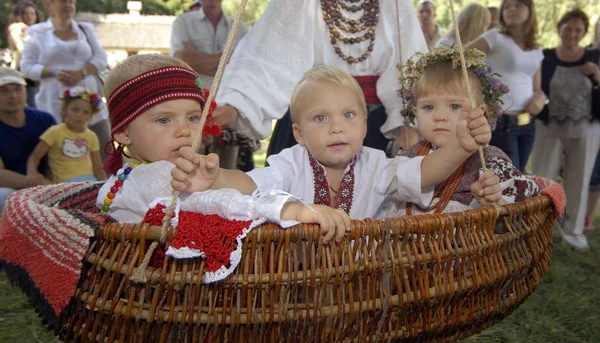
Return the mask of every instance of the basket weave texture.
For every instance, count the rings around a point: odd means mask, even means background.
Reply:
[[[302,225],[285,230],[273,225],[265,225],[253,230],[244,240],[242,262],[232,275],[222,282],[203,284],[205,265],[203,258],[177,260],[166,257],[162,269],[149,268],[147,283],[134,283],[129,279],[151,242],[159,239],[160,228],[143,225],[104,224],[97,232],[96,240],[85,259],[84,272],[70,308],[63,313],[60,334],[66,340],[108,342],[379,342],[398,340],[410,342],[447,342],[465,338],[492,325],[508,315],[532,293],[547,270],[551,260],[552,236],[556,213],[549,196],[539,196],[523,202],[503,206],[499,213],[491,207],[446,214],[359,221],[353,221],[351,234],[338,246],[321,244],[318,226]]]

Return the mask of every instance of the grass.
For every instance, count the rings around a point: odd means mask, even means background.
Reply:
[[[499,342],[553,343],[564,342],[569,343],[598,342],[600,335],[600,225],[598,229],[588,235],[592,251],[584,254],[579,254],[561,245],[559,236],[555,235],[555,244],[552,264],[537,290],[509,317],[478,335],[467,339],[462,343]],[[11,287],[4,273],[0,273],[0,342],[42,342],[46,343],[59,342],[45,327],[22,292],[18,289]],[[600,211],[595,217],[596,225],[600,223]]]

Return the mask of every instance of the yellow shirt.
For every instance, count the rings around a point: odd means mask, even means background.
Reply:
[[[92,165],[89,154],[90,151],[94,152],[99,151],[99,142],[95,133],[88,128],[83,132],[74,132],[68,129],[66,124],[59,124],[51,127],[39,138],[50,146],[48,154],[49,165],[52,172],[52,182],[62,182],[80,176],[93,175]]]

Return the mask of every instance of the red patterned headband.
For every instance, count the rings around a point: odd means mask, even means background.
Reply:
[[[197,100],[204,108],[205,100],[201,86],[196,82],[198,75],[194,72],[186,68],[173,66],[153,70],[132,78],[114,90],[108,98],[108,107],[111,126],[111,135],[118,132],[140,115],[149,109],[163,102],[178,99],[188,99]],[[125,154],[122,145],[115,149],[114,139],[105,145],[105,150],[109,157],[103,166],[106,171],[114,175],[123,165],[123,158]]]
[[[199,101],[203,107],[205,102],[202,90],[196,82],[198,75],[191,70],[181,67],[166,67],[147,72],[131,79],[120,86],[112,92],[108,99],[108,108],[110,115],[111,128],[111,133],[116,133],[132,121],[139,115],[157,104],[167,101],[177,99],[194,99]]]

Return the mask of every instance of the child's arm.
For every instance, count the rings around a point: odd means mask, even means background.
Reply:
[[[507,204],[502,197],[502,189],[500,183],[500,179],[494,172],[490,170],[486,170],[471,186],[471,191],[473,195],[479,202],[482,206],[493,204],[502,205]]]
[[[428,155],[424,159],[421,166],[421,187],[425,188],[434,186],[440,183],[449,177],[460,165],[464,161],[474,152],[478,150],[479,146],[484,146],[488,144],[491,138],[491,129],[484,115],[483,109],[479,107],[472,110],[468,102],[463,102],[462,109],[456,128],[456,137],[439,149]]]
[[[232,188],[239,191],[243,194],[250,195],[256,190],[257,186],[251,178],[243,172],[238,170],[230,170],[219,168],[219,157],[215,154],[210,154],[206,156],[198,154],[189,147],[180,148],[181,157],[175,161],[175,166],[171,173],[173,179],[171,184],[174,189],[185,192],[197,192],[212,189]]]
[[[350,227],[351,223],[348,214],[341,210],[322,205],[311,205],[316,211],[316,213],[305,205],[297,202],[288,202],[283,206],[281,213],[281,220],[294,220],[303,223],[312,223],[320,225],[321,233],[324,236],[323,243],[328,244],[335,236],[335,240],[338,244],[344,237],[345,233],[350,231]]]
[[[48,153],[50,147],[44,140],[40,140],[38,144],[32,153],[29,157],[27,163],[27,177],[30,182],[36,184],[42,184],[46,178],[38,170],[39,164],[42,158]]]
[[[92,168],[94,176],[95,176],[98,181],[102,181],[106,180],[106,176],[105,172],[102,167],[101,157],[99,151],[90,151],[90,156],[92,164]]]

